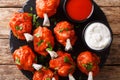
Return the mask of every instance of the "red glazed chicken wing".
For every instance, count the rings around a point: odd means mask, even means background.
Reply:
[[[44,13],[48,13],[47,14],[49,17],[55,14],[57,10],[58,5],[59,7],[60,0],[36,0],[36,9],[37,15],[41,18],[45,17],[44,16],[43,17]]]
[[[60,51],[57,52],[59,56],[58,57],[58,58],[50,60],[49,64],[51,69],[57,70],[57,71],[59,75],[64,77],[70,75],[68,74],[73,74],[73,73],[75,69],[75,63],[74,63],[72,58],[70,54]]]
[[[75,32],[73,27],[74,26],[69,23],[70,22],[65,21],[61,21],[63,22],[59,22],[54,29],[54,31],[56,38],[58,41],[60,43],[64,46],[68,45],[67,44],[66,40],[67,42],[67,39],[70,39],[70,42],[72,46],[74,45],[77,38],[75,34]]]
[[[32,67],[33,63],[36,63],[37,62],[36,57],[36,56],[31,49],[31,48],[26,45],[27,46],[23,46],[18,49],[14,51],[13,56],[14,60],[20,70],[21,69],[30,71],[34,71],[34,68]]]
[[[24,32],[25,33],[31,33],[32,28],[32,24],[31,19],[32,21],[32,16],[29,15],[29,13],[15,13],[9,23],[11,29],[15,37],[16,36],[18,39],[25,40]]]
[[[49,69],[43,67],[41,70],[35,72],[33,76],[33,80],[54,80],[58,80],[58,76],[55,74]],[[53,79],[53,78],[54,78],[55,79]]]
[[[80,53],[78,57],[77,56],[77,61],[78,67],[82,72],[88,75],[89,72],[92,71],[94,76],[98,74],[99,70],[99,66],[98,65],[100,62],[99,57],[95,54],[92,53],[88,51],[87,51]]]
[[[38,53],[44,56],[48,56],[46,55],[48,54],[46,50],[48,48],[52,49],[54,46],[54,38],[51,31],[47,28],[45,27],[38,27],[34,32],[34,41],[33,39],[34,45],[34,50]]]

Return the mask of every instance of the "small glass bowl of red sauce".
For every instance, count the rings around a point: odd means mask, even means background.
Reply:
[[[63,3],[63,8],[65,13],[69,20],[72,20],[70,21],[75,22],[80,23],[85,21],[90,18],[94,10],[94,6],[92,0],[65,0],[64,5]]]

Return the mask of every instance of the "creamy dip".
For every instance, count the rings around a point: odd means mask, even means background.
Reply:
[[[96,22],[91,24],[86,28],[84,36],[86,44],[92,49],[97,50],[101,50],[105,48],[110,44],[111,40],[111,36],[110,31],[107,26],[102,23],[98,22]]]

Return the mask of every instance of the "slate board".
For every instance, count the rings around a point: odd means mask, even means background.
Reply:
[[[75,27],[75,31],[78,38],[74,46],[73,45],[73,50],[71,51],[70,52],[72,56],[76,56],[81,52],[88,50],[93,52],[97,54],[100,58],[101,61],[99,66],[101,69],[104,65],[109,54],[111,44],[106,50],[99,52],[97,52],[90,49],[86,46],[83,40],[83,34],[82,34],[85,27],[88,23],[96,21],[104,23],[109,28],[111,32],[112,33],[105,15],[103,12],[95,2],[93,2],[94,6],[94,11],[92,15],[89,19],[84,22],[80,23],[75,23],[70,21],[66,16],[63,9],[63,4],[65,0],[61,0],[60,5],[58,8],[57,12],[54,16],[50,17],[51,23],[51,24],[50,28],[53,33],[53,29],[55,26],[55,22],[51,20],[56,19],[57,19],[57,22],[66,20],[75,25],[75,26],[79,26],[79,28]],[[11,53],[12,53],[21,46],[25,45],[29,45],[33,50],[33,45],[31,41],[31,43],[27,43],[26,41],[19,40],[15,37],[14,36],[11,30],[10,35],[10,47]],[[31,13],[36,14],[35,6],[36,4],[35,5],[35,0],[28,0],[21,10],[18,12],[27,12]],[[87,80],[87,76],[81,72],[76,68],[75,73],[73,75],[76,79],[77,80]],[[27,77],[28,77],[29,80],[32,80],[33,73],[28,71],[22,70],[21,70],[23,74]],[[63,50],[64,52],[64,47],[61,45],[55,40],[55,46],[54,50],[58,51],[58,47],[61,47]],[[43,62],[39,62],[37,63],[42,63],[43,65],[47,65],[48,63],[49,59],[50,61],[50,56],[47,56]],[[68,77],[63,78],[61,77],[60,76],[59,80],[68,80]],[[39,18],[38,21],[41,25],[43,21],[44,20]],[[40,57],[42,57],[36,53],[36,54],[38,57],[39,59],[38,60],[42,58],[39,58]],[[33,26],[33,31],[35,28],[35,26]],[[32,6],[33,10],[31,10],[31,8]],[[74,59],[75,61],[77,60],[75,59]],[[47,64],[45,64],[46,62]]]

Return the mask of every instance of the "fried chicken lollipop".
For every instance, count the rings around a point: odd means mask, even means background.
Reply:
[[[75,63],[74,63],[72,58],[70,54],[60,51],[57,51],[58,57],[54,59],[51,59],[49,63],[50,68],[55,70],[59,73],[57,74],[63,77],[69,76],[69,80],[75,80],[73,76],[72,75],[75,69]]]
[[[48,54],[49,53],[51,57],[51,58],[56,57],[57,57],[57,56],[56,52],[53,51],[54,43],[54,38],[52,34],[52,33],[48,28],[39,26],[34,32],[34,41],[33,39],[34,45],[34,50],[38,53],[44,56],[47,56]]]
[[[25,33],[29,33],[30,35],[32,28],[32,21],[31,23],[32,19],[32,16],[29,15],[29,13],[20,13],[18,12],[14,14],[9,23],[9,24],[14,36],[18,38],[18,39],[25,40]]]
[[[74,26],[70,24],[70,23],[66,21],[62,21],[58,23],[57,22],[56,28],[55,26],[54,31],[57,41],[63,45],[64,47],[65,45],[65,50],[67,51],[71,49],[72,49],[72,47],[75,43],[77,38],[75,34],[75,32],[73,27]]]
[[[40,18],[44,18],[43,25],[44,26],[50,26],[50,23],[48,17],[50,17],[55,14],[59,5],[60,1],[61,0],[36,0],[36,10],[37,14]]]
[[[42,68],[38,71],[35,71],[34,75],[33,76],[33,80],[59,80],[58,77],[58,75],[52,72],[50,69],[44,67]]]
[[[36,65],[37,61],[37,57],[36,56],[31,49],[31,48],[26,45],[21,47],[20,48],[15,50],[13,54],[13,56],[14,60],[20,70],[21,69],[30,71],[34,71],[33,64],[35,63]]]
[[[99,70],[99,66],[97,65],[101,62],[100,61],[99,57],[95,54],[92,53],[88,51],[87,51],[80,53],[78,57],[77,58],[77,63],[78,67],[80,70],[81,71],[87,75],[88,75],[88,80],[93,80],[93,76],[96,76],[98,74]]]

